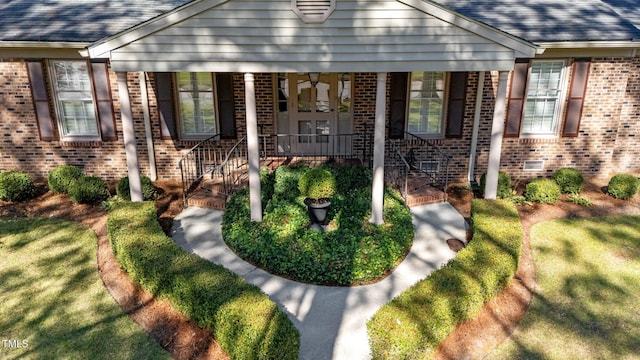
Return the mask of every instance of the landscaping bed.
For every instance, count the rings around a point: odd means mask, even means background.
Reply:
[[[329,171],[335,174],[337,190],[332,198],[325,231],[311,228],[306,206],[298,188],[298,179],[310,169],[305,166],[282,166],[272,173],[262,175],[262,187],[264,214],[263,221],[259,223],[250,221],[250,210],[248,189],[236,193],[227,204],[223,219],[222,232],[224,240],[240,257],[272,273],[302,282],[315,284],[348,286],[372,283],[386,276],[402,261],[410,249],[413,239],[413,229],[411,213],[399,194],[391,189],[385,189],[384,225],[371,224],[371,171],[361,167],[328,167]]]
[[[527,257],[529,230],[532,224],[551,219],[572,218],[621,214],[640,214],[640,194],[629,200],[614,199],[606,193],[606,179],[598,181],[587,179],[580,195],[593,201],[592,207],[581,206],[568,200],[566,195],[561,196],[559,201],[553,205],[536,203],[531,205],[517,207],[524,231],[523,255],[516,278],[504,291],[490,301],[473,320],[467,322],[456,328],[439,348],[436,357],[442,359],[481,358],[515,330],[520,319],[525,313],[531,292],[535,290],[533,260]],[[126,274],[121,271],[118,265],[107,260],[111,251],[108,242],[98,246],[99,265],[104,284],[125,310],[152,335],[176,359],[199,357],[222,359],[226,358],[208,332],[200,330],[185,318],[176,313],[167,302],[153,298],[131,284]],[[33,199],[14,203],[0,201],[0,217],[49,217],[64,218],[82,222],[89,226],[98,234],[99,242],[106,237],[106,214],[100,207],[73,203],[64,195],[47,192],[46,186],[38,185]],[[155,182],[156,187],[160,188],[161,196],[156,202],[157,214],[162,227],[168,234],[174,217],[182,211],[181,187],[178,182]],[[469,218],[471,200],[475,194],[464,185],[452,185],[448,192],[448,200],[464,217]],[[516,186],[518,193],[522,193],[525,183]]]

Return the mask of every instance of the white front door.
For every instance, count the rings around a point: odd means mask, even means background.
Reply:
[[[350,150],[351,136],[337,134],[349,134],[351,130],[351,114],[350,110],[351,90],[350,74],[340,74],[340,83],[338,73],[320,73],[317,84],[312,84],[308,73],[295,73],[278,75],[279,109],[279,139],[278,143],[279,151],[286,152],[296,155],[323,155],[327,156],[344,155],[348,144]]]

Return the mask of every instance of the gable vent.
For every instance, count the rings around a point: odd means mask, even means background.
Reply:
[[[324,22],[335,9],[335,4],[336,0],[292,0],[291,5],[294,12],[306,23],[320,23]]]

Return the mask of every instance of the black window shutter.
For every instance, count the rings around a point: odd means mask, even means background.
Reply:
[[[51,141],[56,140],[55,130],[53,122],[53,117],[51,113],[51,108],[49,104],[47,89],[45,81],[43,62],[40,60],[28,60],[26,62],[28,73],[37,121],[40,139],[43,141]]]
[[[409,73],[393,72],[395,73],[390,73],[390,99],[389,138],[393,139],[404,138],[407,101],[408,83]]]
[[[450,77],[447,118],[446,135],[447,138],[461,138],[464,120],[465,111],[466,93],[467,78],[468,74],[467,72],[451,72]],[[482,91],[480,88],[478,91]]]
[[[572,78],[570,88],[569,97],[562,136],[567,137],[577,137],[579,132],[580,121],[582,114],[584,100],[590,67],[590,59],[576,59],[572,66]]]
[[[175,122],[175,115],[172,82],[172,73],[162,72],[154,72],[155,84],[155,89],[157,105],[160,119],[161,131],[161,138],[164,140],[177,140],[177,136]]]
[[[233,139],[237,138],[234,100],[233,77],[233,73],[216,73],[216,78],[219,124],[220,128],[219,132],[222,139]]]
[[[115,124],[114,112],[110,86],[108,68],[106,62],[92,62],[91,67],[96,99],[96,105],[98,112],[102,141],[113,141],[117,140],[117,136]]]
[[[507,116],[504,137],[519,137],[520,128],[527,88],[527,83],[529,64],[529,60],[517,60],[512,75],[507,110]]]

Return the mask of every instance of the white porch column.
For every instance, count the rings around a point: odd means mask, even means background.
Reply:
[[[120,109],[123,132],[123,137],[125,148],[126,159],[131,201],[138,202],[143,200],[142,188],[141,183],[135,133],[127,81],[127,72],[117,72],[117,80],[121,110]]]
[[[505,71],[500,71],[493,118],[489,157],[484,196],[487,199],[495,199],[497,195],[498,178],[504,129],[505,113],[506,109],[507,81],[509,72]]]
[[[374,145],[373,164],[372,204],[372,215],[370,222],[377,225],[383,224],[384,177],[385,133],[386,97],[386,85],[387,73],[377,73],[377,80],[376,104],[375,115]]]
[[[259,222],[262,221],[261,189],[260,182],[259,155],[259,145],[255,91],[254,76],[252,73],[245,73],[244,77],[245,85],[246,118],[248,157],[249,171],[250,204],[251,220]]]

